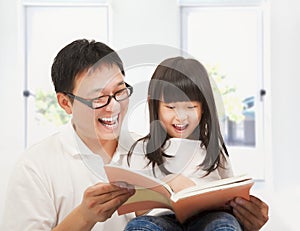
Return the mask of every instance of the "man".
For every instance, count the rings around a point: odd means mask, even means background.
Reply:
[[[66,230],[78,231],[93,230],[123,230],[129,220],[133,218],[133,214],[118,216],[115,212],[118,207],[134,194],[134,190],[106,183],[106,177],[103,166],[106,163],[117,161],[119,156],[117,150],[120,128],[128,107],[128,99],[132,93],[132,87],[124,81],[124,72],[122,62],[117,54],[110,48],[104,44],[83,39],[74,41],[65,47],[57,54],[52,67],[52,78],[57,96],[58,103],[65,112],[72,115],[71,122],[65,126],[58,132],[26,150],[25,154],[20,158],[12,175],[8,190],[2,230],[24,231],[29,230],[51,230],[55,231]],[[253,223],[258,230],[267,220],[267,205],[262,202],[258,205],[241,199],[232,204],[245,228],[251,230]],[[242,220],[247,217],[246,223]]]
[[[17,164],[10,182],[4,218],[4,226],[2,230],[73,230],[122,230],[133,215],[121,216],[112,213],[133,194],[132,190],[105,183],[106,179],[103,167],[104,163],[112,160],[118,144],[117,140],[122,122],[127,110],[129,98],[132,92],[132,88],[124,82],[124,76],[123,65],[118,55],[110,48],[104,44],[85,40],[78,40],[68,45],[60,51],[54,61],[52,68],[52,78],[57,96],[58,103],[68,114],[72,114],[72,121],[59,132],[28,149]],[[97,164],[101,172],[95,173],[85,164],[91,159]]]

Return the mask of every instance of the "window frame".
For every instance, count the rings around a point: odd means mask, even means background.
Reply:
[[[28,49],[27,44],[27,11],[29,7],[88,7],[92,7],[94,6],[106,8],[107,14],[107,43],[110,43],[111,39],[111,13],[109,4],[107,0],[45,0],[47,1],[39,0],[19,0],[19,6],[18,10],[19,14],[19,42],[18,53],[20,54],[19,65],[21,68],[23,74],[21,76],[24,82],[23,81],[24,111],[24,147],[25,149],[28,145],[28,136],[29,132],[28,123],[28,109],[29,105],[28,98],[32,96],[29,88],[28,67],[28,61],[27,53]]]
[[[259,23],[258,28],[261,32],[258,47],[259,45],[260,53],[258,63],[258,67],[259,71],[258,75],[259,81],[257,100],[261,101],[256,110],[256,133],[255,131],[256,139],[259,143],[259,149],[251,153],[257,152],[254,155],[247,153],[247,149],[243,149],[242,147],[229,147],[231,160],[234,170],[240,173],[245,169],[247,169],[247,173],[253,176],[258,182],[266,182],[267,178],[270,179],[271,171],[271,133],[270,116],[271,112],[269,99],[270,101],[270,55],[268,42],[270,34],[269,23],[269,3],[265,0],[250,0],[246,1],[236,0],[226,1],[214,0],[210,1],[202,0],[180,0],[180,44],[181,50],[189,52],[187,43],[188,33],[187,22],[189,13],[198,11],[199,9],[224,8],[226,9],[231,8],[239,9],[250,8],[258,11]],[[260,90],[265,90],[268,94],[265,96],[259,95]],[[238,153],[246,154],[246,158],[241,158]]]

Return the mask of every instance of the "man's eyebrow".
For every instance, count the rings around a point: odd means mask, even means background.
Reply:
[[[102,91],[106,88],[105,87],[103,88],[97,88],[92,90],[91,93],[94,94],[92,93],[97,93]],[[115,83],[115,87],[121,86],[121,85],[125,84],[125,81],[122,81],[118,82],[116,85]]]
[[[122,81],[120,82],[115,86],[119,86],[125,84],[125,81]]]

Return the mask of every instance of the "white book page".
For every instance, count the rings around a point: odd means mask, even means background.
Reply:
[[[238,175],[240,176],[229,177],[231,178],[226,178],[214,181],[209,182],[202,185],[197,185],[184,189],[177,193],[175,194],[178,196],[186,194],[191,194],[194,192],[198,192],[202,190],[216,188],[214,187],[218,187],[218,188],[223,186],[232,184],[236,182],[236,183],[248,180],[252,180],[252,178],[246,175]]]

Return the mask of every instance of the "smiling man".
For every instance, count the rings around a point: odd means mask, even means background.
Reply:
[[[74,231],[79,230],[122,230],[131,218],[132,214],[120,216],[113,212],[133,194],[134,190],[123,188],[106,183],[106,177],[102,166],[117,157],[116,152],[121,125],[127,110],[129,97],[132,93],[132,87],[125,82],[123,66],[121,59],[111,48],[99,42],[84,40],[77,40],[66,46],[57,54],[52,67],[52,79],[57,96],[58,103],[65,112],[72,115],[70,123],[64,126],[60,131],[27,149],[18,162],[11,177],[7,197],[2,230],[31,230],[70,230]],[[87,164],[92,162],[99,170],[96,174]]]
[[[111,159],[115,151],[116,146],[121,127],[122,122],[127,111],[128,103],[128,99],[132,92],[132,87],[124,82],[124,76],[120,69],[116,64],[102,63],[103,59],[101,62],[96,64],[98,66],[79,75],[75,81],[75,87],[72,92],[63,90],[63,91],[57,93],[58,101],[61,107],[69,114],[73,114],[72,121],[73,125],[76,132],[83,142],[95,153],[101,154],[102,157]]]

